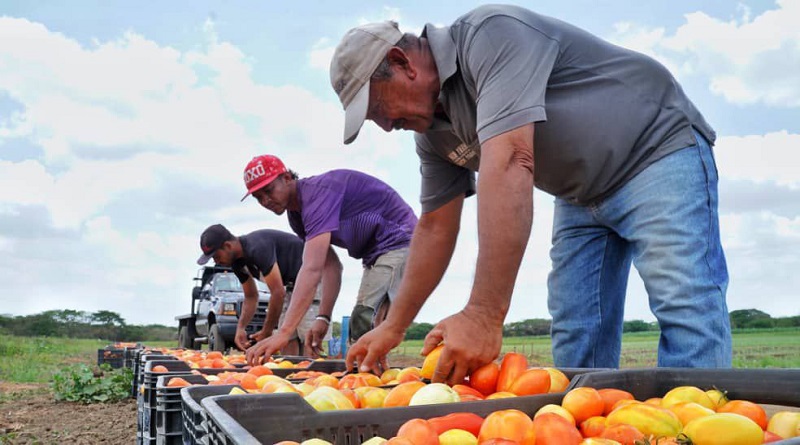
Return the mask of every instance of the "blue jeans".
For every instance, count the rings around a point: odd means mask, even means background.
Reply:
[[[706,140],[695,132],[698,144],[679,150],[653,163],[606,199],[594,205],[577,206],[556,198],[551,255],[553,269],[548,278],[548,305],[552,318],[552,346],[555,365],[559,367],[619,367],[625,295],[631,263],[635,266],[645,284],[651,310],[659,322],[661,330],[658,352],[658,367],[730,367],[732,356],[729,318],[725,298],[728,276],[725,258],[720,242],[716,167],[712,152]]]

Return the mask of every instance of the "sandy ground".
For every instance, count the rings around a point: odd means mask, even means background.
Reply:
[[[136,432],[136,403],[134,398],[119,403],[86,405],[66,402],[55,402],[50,391],[44,385],[31,385],[0,382],[0,444],[135,444]]]

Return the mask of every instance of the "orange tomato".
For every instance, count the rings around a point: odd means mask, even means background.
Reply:
[[[623,390],[612,388],[605,388],[597,390],[604,403],[604,408],[603,415],[607,415],[613,410],[615,403],[621,400],[635,400],[634,396],[629,392]]]
[[[533,433],[533,421],[526,414],[521,411],[512,409],[496,411],[487,416],[480,428],[478,438],[479,444],[487,440],[500,438],[515,441],[522,445],[534,445],[536,442]]]
[[[408,406],[411,398],[417,391],[426,385],[424,382],[418,381],[408,382],[402,383],[391,389],[384,400],[383,407],[387,407]]]
[[[484,396],[488,396],[496,391],[500,367],[497,363],[492,362],[477,369],[470,374],[469,379],[469,386],[481,392]]]
[[[636,445],[636,441],[642,440],[646,436],[636,428],[630,425],[622,424],[617,424],[606,428],[599,436],[601,438],[614,440],[618,442],[622,445]]]
[[[255,374],[242,373],[243,377],[240,381],[240,385],[247,390],[255,390],[260,389],[257,383],[258,378]]]
[[[685,425],[696,418],[709,415],[714,414],[714,411],[694,402],[680,402],[670,407],[669,410],[675,414],[683,425]]]
[[[252,374],[258,377],[265,375],[272,375],[273,373],[271,369],[265,366],[259,366],[261,365],[250,368],[247,372],[248,374]]]
[[[763,429],[761,430],[766,430],[768,423],[767,415],[764,409],[759,405],[749,401],[743,400],[730,400],[719,408],[718,407],[717,413],[733,413],[742,415],[751,419]]]
[[[179,387],[192,386],[189,382],[184,379],[180,377],[172,377],[167,384],[167,387]]]
[[[517,441],[501,438],[492,438],[479,442],[479,445],[519,445],[521,444]]]
[[[162,365],[155,365],[157,366],[152,367],[151,371],[155,373],[159,373],[168,372],[170,371],[164,366]]]
[[[548,404],[538,409],[535,414],[534,418],[545,413],[553,413],[561,416],[568,420],[572,425],[577,426],[576,422],[572,414],[560,405]]]
[[[211,351],[206,354],[206,359],[212,360],[217,359],[222,359],[225,357],[224,356],[221,352],[217,351]]]
[[[525,372],[528,366],[526,357],[522,354],[510,352],[505,354],[501,363],[497,381],[496,391],[499,392],[508,391],[516,378],[520,375]]]
[[[580,430],[582,435],[587,438],[592,437],[599,437],[603,432],[606,428],[606,418],[603,416],[595,416],[583,421],[580,425]]]
[[[578,445],[582,441],[582,437],[575,426],[571,424],[564,418],[554,413],[545,413],[533,419],[533,427],[536,445]]]
[[[604,411],[604,401],[596,389],[588,387],[580,387],[567,392],[562,401],[561,405],[569,411],[574,417],[577,424],[579,424],[590,417],[602,415]]]
[[[479,435],[484,419],[477,414],[465,412],[453,413],[443,416],[433,418],[428,420],[429,423],[439,436],[442,433],[451,429],[459,429],[467,431],[477,437]]]
[[[405,437],[394,437],[390,439],[383,445],[417,445],[412,442],[412,441]]]
[[[397,437],[407,438],[413,445],[439,445],[438,435],[436,432],[427,420],[416,418],[418,419],[411,419],[403,424],[398,431]]]
[[[456,384],[451,388],[459,395],[462,402],[479,400],[483,400],[485,398],[484,395],[477,390],[469,386],[460,384]]]
[[[547,393],[550,388],[550,373],[543,369],[533,368],[525,371],[516,378],[507,390],[519,396],[533,395]]]

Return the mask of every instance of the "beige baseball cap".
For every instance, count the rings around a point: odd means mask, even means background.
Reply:
[[[330,67],[330,76],[331,84],[338,96],[345,110],[344,144],[348,144],[355,140],[366,117],[368,111],[370,78],[389,50],[402,38],[403,34],[399,29],[397,23],[389,21],[364,25],[354,28],[347,32],[335,50]]]

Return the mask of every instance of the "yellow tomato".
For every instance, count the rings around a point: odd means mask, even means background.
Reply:
[[[800,427],[800,412],[781,411],[774,414],[769,421],[767,428],[767,431],[778,435],[785,439],[786,439],[798,436],[798,430]]]
[[[698,418],[690,422],[684,427],[683,432],[691,440],[694,445],[759,445],[763,443],[764,437],[764,432],[755,422],[744,416],[731,413],[719,413]]]
[[[631,404],[620,407],[611,412],[607,417],[607,425],[626,424],[633,426],[646,436],[648,435],[661,436],[676,436],[681,430],[682,425],[676,415],[666,409],[642,403],[637,404]]]

